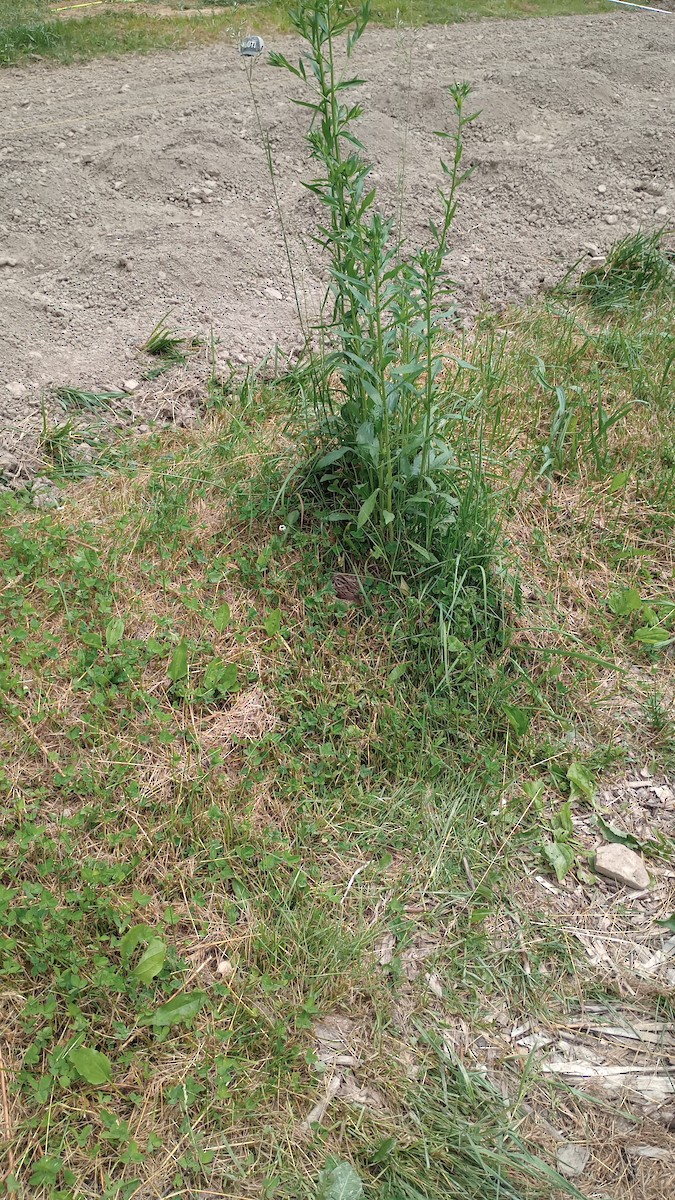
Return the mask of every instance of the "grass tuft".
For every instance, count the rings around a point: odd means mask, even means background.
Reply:
[[[627,310],[664,289],[675,298],[675,255],[665,247],[665,236],[663,230],[652,233],[637,233],[629,236],[614,245],[602,266],[594,267],[582,274],[578,284],[578,294],[601,314]]]

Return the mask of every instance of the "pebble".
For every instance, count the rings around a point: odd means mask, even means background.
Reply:
[[[559,1172],[569,1178],[583,1174],[590,1158],[590,1151],[588,1147],[581,1144],[568,1143],[558,1147],[556,1158]]]
[[[666,205],[662,205],[655,211],[655,215],[659,217],[664,217],[668,215],[668,209]]]
[[[665,193],[665,187],[655,180],[652,180],[643,185],[642,189],[648,194],[654,196],[663,196]]]
[[[25,385],[19,382],[11,382],[6,385],[6,390],[12,399],[19,400],[23,398],[27,393],[27,389]]]
[[[134,379],[129,379],[124,382],[122,386],[124,393],[131,394],[138,390],[140,384],[138,380]]]
[[[598,193],[603,194],[605,194],[607,190],[606,185],[602,184],[599,184],[597,188]]]
[[[0,475],[15,474],[19,469],[19,463],[16,457],[12,454],[8,452],[0,452]]]
[[[13,268],[17,266],[17,259],[11,257],[5,256],[0,256],[0,267],[4,267]]]
[[[597,873],[618,883],[623,886],[639,890],[647,889],[650,885],[649,876],[641,857],[631,849],[617,844],[607,844],[601,846],[596,850],[595,867]]]
[[[619,217],[615,214],[606,214],[604,219],[606,224],[610,225],[614,225],[618,223]]]
[[[59,502],[56,496],[49,492],[43,491],[33,495],[32,502],[32,506],[37,509],[45,511],[54,509],[58,507]]]
[[[264,294],[271,299],[276,300],[282,300],[283,296],[281,292],[277,289],[272,287],[266,287],[264,290]]]

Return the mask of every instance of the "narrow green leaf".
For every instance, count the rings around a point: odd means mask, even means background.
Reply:
[[[635,640],[643,644],[659,648],[663,648],[675,642],[675,636],[671,636],[662,626],[644,626],[635,631]]]
[[[542,806],[542,801],[545,790],[545,783],[541,780],[535,780],[533,781],[526,781],[523,785],[523,790],[528,798],[533,804],[535,811],[540,811]]]
[[[204,688],[208,691],[215,690],[224,672],[225,666],[222,660],[216,658],[211,661],[206,670],[204,678]]]
[[[187,646],[184,640],[181,640],[174,652],[169,665],[168,672],[168,676],[174,683],[183,678],[187,675],[188,665],[188,657]]]
[[[658,920],[657,924],[667,929],[671,932],[675,933],[675,912],[667,918],[663,920]]]
[[[573,835],[574,831],[570,802],[565,802],[553,819],[553,825],[555,829],[565,835],[569,836]]]
[[[129,960],[140,943],[149,940],[153,935],[153,930],[148,924],[137,924],[129,929],[122,937],[120,943],[120,950],[123,961]]]
[[[80,1077],[90,1084],[97,1087],[110,1082],[112,1075],[112,1064],[106,1055],[95,1050],[84,1047],[72,1049],[67,1056],[69,1061]]]
[[[224,602],[218,609],[214,615],[213,621],[217,632],[222,633],[229,624],[231,617],[231,611],[228,603]]]
[[[150,941],[132,974],[144,983],[148,983],[160,973],[166,957],[167,946],[161,939],[155,938]]]
[[[627,616],[641,608],[642,602],[639,592],[634,588],[624,588],[611,594],[607,602],[610,609],[615,615],[623,616]]]
[[[368,521],[375,508],[380,489],[376,488],[371,494],[362,504],[357,517],[357,527],[362,528],[364,524]]]
[[[125,623],[122,618],[117,617],[111,619],[106,628],[105,636],[107,649],[114,649],[119,643],[124,635]]]
[[[198,1013],[206,999],[206,993],[199,991],[179,995],[173,998],[154,1012],[141,1020],[140,1025],[153,1025],[157,1027],[169,1027],[174,1025],[191,1021]]]
[[[518,737],[522,736],[527,733],[530,723],[530,715],[524,710],[515,706],[503,704],[502,708],[510,724]]]
[[[217,685],[217,690],[221,693],[226,693],[230,692],[236,688],[238,681],[238,666],[234,663],[230,663],[225,666]]]
[[[612,843],[619,844],[636,851],[642,850],[643,846],[634,836],[619,829],[613,824],[604,820],[602,816],[598,815],[597,822],[599,829],[606,841]]]
[[[348,451],[348,447],[342,447],[332,451],[325,455],[316,463],[315,470],[319,471],[333,464],[341,459]]]
[[[572,763],[569,768],[566,776],[571,786],[570,794],[572,800],[583,800],[592,804],[596,793],[595,781],[593,775],[583,764],[577,763]]]
[[[208,691],[217,691],[221,693],[231,692],[236,686],[238,681],[238,666],[234,663],[225,664],[221,659],[214,659],[207,668],[204,679],[204,688]]]
[[[612,495],[624,489],[630,477],[630,471],[625,470],[616,474],[611,481],[609,489],[609,494]]]
[[[281,622],[281,610],[278,608],[271,611],[263,623],[265,631],[269,637],[272,637],[279,633]]]
[[[542,851],[545,857],[554,870],[558,881],[562,882],[572,866],[573,865],[575,856],[573,848],[567,843],[561,842],[546,842],[542,844]]]
[[[393,684],[399,681],[406,672],[408,664],[403,662],[394,667],[389,673],[387,677],[388,683]]]

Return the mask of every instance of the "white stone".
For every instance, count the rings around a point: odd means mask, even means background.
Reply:
[[[631,849],[618,844],[606,844],[601,846],[596,850],[595,869],[597,873],[618,883],[623,886],[639,890],[647,889],[650,885],[649,876],[641,857]]]
[[[132,379],[128,379],[123,384],[123,389],[127,394],[131,394],[138,390],[140,384],[138,380]]]
[[[575,1177],[583,1174],[590,1157],[590,1150],[585,1145],[570,1143],[559,1146],[557,1152],[557,1167],[559,1172],[567,1177]]]
[[[606,214],[604,219],[606,224],[610,225],[614,225],[618,223],[619,217],[615,214]]]

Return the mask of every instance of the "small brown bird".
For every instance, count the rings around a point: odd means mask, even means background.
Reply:
[[[362,594],[360,582],[356,574],[336,572],[333,577],[333,582],[335,590],[336,596],[340,599],[349,603],[358,604],[362,603]]]

